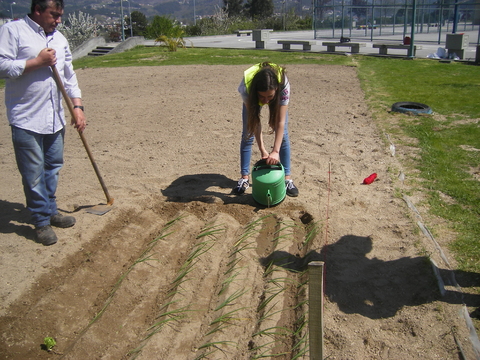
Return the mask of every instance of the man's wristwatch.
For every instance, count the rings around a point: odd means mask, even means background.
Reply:
[[[78,108],[82,110],[83,112],[84,110],[84,106],[75,105],[73,108],[75,109]]]

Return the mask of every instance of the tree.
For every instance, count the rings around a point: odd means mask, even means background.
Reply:
[[[141,12],[139,11],[133,11],[131,14],[132,28],[133,36],[143,36],[146,30],[148,23],[146,16]],[[130,26],[130,18],[127,18],[127,25]]]
[[[182,27],[173,19],[167,16],[163,16],[155,15],[151,23],[147,26],[145,31],[144,36],[149,39],[158,39],[161,35],[165,35],[169,37],[176,33],[178,30],[176,29]]]
[[[235,16],[233,17],[228,16],[226,10],[222,7],[215,5],[215,11],[213,15],[214,16],[204,17],[198,20],[195,25],[186,27],[186,34],[192,36],[207,35],[232,34],[231,28],[236,26],[235,25],[240,18]]]
[[[64,35],[68,40],[72,49],[74,49],[86,41],[93,37],[97,36],[98,29],[98,25],[95,18],[94,18],[88,14],[84,14],[83,12],[79,11],[77,17],[75,13],[69,14],[68,19],[65,23],[59,24],[58,28]]]
[[[243,0],[223,0],[224,4],[223,10],[227,13],[229,17],[241,16],[243,13],[244,9]]]
[[[265,19],[269,17],[273,16],[274,8],[273,0],[248,0],[245,6],[247,12],[252,19]]]

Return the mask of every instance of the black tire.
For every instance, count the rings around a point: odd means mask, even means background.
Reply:
[[[392,105],[392,111],[397,112],[405,113],[422,114],[432,114],[433,112],[431,108],[427,105],[421,103],[413,102],[397,102]]]

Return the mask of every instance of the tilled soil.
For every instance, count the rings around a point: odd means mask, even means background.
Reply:
[[[396,177],[404,170],[398,159],[402,146],[393,157],[387,139],[372,120],[353,67],[308,65],[293,65],[287,69],[293,93],[289,109],[293,177],[301,195],[269,208],[256,204],[249,191],[239,198],[230,193],[239,175],[239,146],[241,131],[241,100],[236,90],[245,66],[175,66],[77,70],[89,123],[85,135],[114,202],[112,210],[101,216],[85,212],[86,208],[106,201],[78,136],[71,127],[67,132],[65,162],[57,194],[60,210],[77,218],[74,228],[56,230],[60,243],[47,248],[35,243],[14,158],[8,125],[0,127],[1,178],[4,185],[0,188],[0,299],[0,357],[6,359],[62,358],[67,359],[251,359],[259,358],[308,359],[309,279],[308,265],[312,260],[325,262],[324,355],[330,359],[440,359],[477,358],[463,315],[478,305],[478,297],[459,297],[461,289],[446,285],[446,296],[441,295],[429,256],[445,275],[448,269],[433,242],[417,229],[418,218],[399,194],[405,194],[410,182]],[[55,337],[57,344],[51,353],[41,347],[45,336]],[[442,247],[454,236],[447,232],[436,232],[436,239]],[[379,176],[372,185],[362,185],[363,179],[374,172]],[[273,136],[265,134],[267,144],[273,144]],[[0,116],[5,119],[5,106],[0,105]]]

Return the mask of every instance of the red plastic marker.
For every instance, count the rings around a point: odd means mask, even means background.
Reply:
[[[374,173],[372,174],[366,178],[364,179],[363,184],[368,184],[366,185],[373,183],[377,177],[377,175],[378,174]]]

